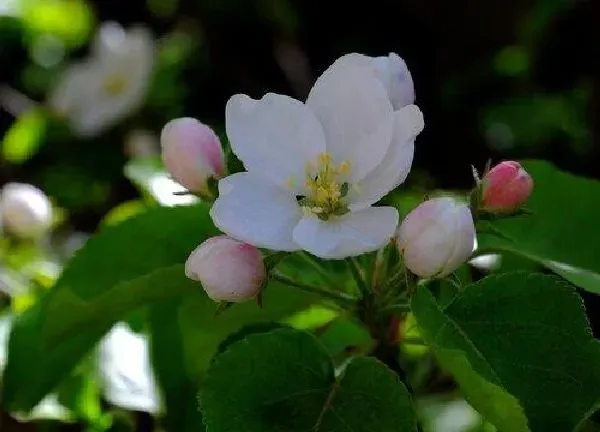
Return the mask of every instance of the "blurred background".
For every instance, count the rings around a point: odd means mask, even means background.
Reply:
[[[518,2],[461,0],[372,0],[368,2],[326,2],[311,0],[0,0],[0,186],[13,182],[33,184],[51,198],[53,235],[42,240],[2,238],[0,257],[2,305],[12,313],[18,313],[34,302],[39,291],[51,286],[66,259],[99,227],[114,224],[153,205],[178,205],[191,199],[172,194],[181,188],[170,180],[159,163],[159,133],[166,122],[178,116],[193,116],[212,126],[224,138],[224,106],[230,95],[241,92],[257,98],[269,91],[305,98],[316,77],[340,55],[354,51],[377,57],[394,51],[406,60],[415,82],[417,103],[425,115],[426,128],[417,141],[415,165],[408,181],[413,188],[466,189],[472,187],[471,163],[482,170],[487,160],[538,158],[549,160],[562,169],[589,177],[600,178],[600,67],[599,2],[590,0],[522,0]],[[0,430],[154,430],[149,414],[156,410],[156,396],[144,354],[136,355],[133,350],[111,370],[100,372],[108,380],[106,400],[130,413],[124,421],[104,418],[105,408],[95,413],[76,411],[55,399],[38,416],[60,418],[60,423],[22,423],[4,413]],[[469,430],[468,420],[474,415],[460,403],[424,409],[433,423],[446,415],[443,431]],[[145,341],[127,328],[116,329],[104,342],[106,364],[111,364],[124,345],[139,344],[143,354]],[[121,396],[119,388],[131,392],[131,379],[141,386],[135,396]],[[458,413],[458,426],[446,418],[451,409]],[[71,424],[61,424],[69,416]]]

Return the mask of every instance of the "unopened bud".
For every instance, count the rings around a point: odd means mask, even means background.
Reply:
[[[492,213],[511,213],[515,211],[528,200],[533,188],[533,181],[529,174],[524,170],[518,162],[512,161],[505,161],[495,166],[485,175],[482,185],[482,209]]]
[[[161,135],[162,159],[167,169],[175,180],[192,192],[207,192],[207,182],[209,178],[221,178],[225,172],[224,154],[219,139],[212,129],[195,119],[191,118],[181,118],[170,121],[163,129]]]
[[[400,226],[396,240],[400,252],[408,269],[415,274],[422,277],[444,277],[466,262],[473,250],[475,239],[475,230],[472,215],[468,206],[449,197],[441,197],[426,201],[409,213]]]
[[[405,62],[401,57],[394,53],[390,53],[388,56],[376,57],[371,59],[371,63],[380,81],[386,89],[391,102],[394,109],[397,110],[403,107],[414,103],[415,99],[415,93],[413,80],[409,70]]]
[[[187,278],[201,282],[208,296],[215,301],[238,302],[243,302],[257,295],[266,278],[266,271],[261,252],[255,247],[223,235],[210,238],[198,246],[191,254],[184,265]]]
[[[2,189],[0,196],[0,212],[2,216],[2,221],[6,231],[18,237],[30,239],[39,237],[47,232],[51,226],[52,222],[52,206],[47,196],[39,189],[32,185],[20,183],[7,183]]]

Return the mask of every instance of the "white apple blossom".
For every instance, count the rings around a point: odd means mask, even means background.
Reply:
[[[412,163],[415,138],[423,128],[422,112],[415,105],[393,106],[390,94],[371,58],[358,54],[347,54],[336,61],[317,80],[305,103],[283,95],[268,93],[260,101],[241,94],[232,96],[226,107],[226,130],[233,151],[244,164],[247,171],[229,176],[219,181],[219,196],[211,211],[212,220],[226,234],[241,241],[260,247],[284,251],[305,250],[319,257],[335,260],[379,249],[392,237],[398,223],[398,213],[393,207],[371,207],[382,197],[405,180]]]
[[[412,76],[405,62],[401,57],[394,53],[391,53],[387,56],[374,57],[362,56],[349,56],[343,57],[344,61],[349,61],[354,62],[372,67],[377,77],[387,90],[391,102],[394,109],[399,109],[415,102],[415,91]]]
[[[50,230],[52,224],[53,216],[52,205],[45,193],[33,185],[13,182],[5,184],[0,191],[0,214],[5,230],[20,238],[34,239],[42,236]]]
[[[138,108],[144,100],[154,64],[155,50],[153,37],[145,27],[138,26],[126,31],[115,23],[106,23],[100,29],[93,45],[90,57],[84,61],[71,65],[61,76],[49,99],[49,105],[58,115],[66,119],[74,133],[83,137],[90,137],[101,133]]]

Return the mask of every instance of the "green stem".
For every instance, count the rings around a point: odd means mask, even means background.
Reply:
[[[349,266],[356,283],[358,287],[360,293],[363,298],[369,296],[369,289],[362,275],[361,274],[361,270],[359,265],[355,257],[351,257],[346,260]]]
[[[330,290],[315,286],[296,281],[289,277],[278,272],[271,272],[271,279],[289,286],[295,287],[307,292],[317,294],[340,303],[346,306],[354,306],[356,299],[348,295],[341,292],[335,292]]]
[[[264,258],[265,266],[268,272],[269,272],[277,266],[281,260],[282,260],[290,254],[289,252],[276,252],[269,255]]]
[[[371,268],[372,268],[371,272],[368,278],[371,282],[371,287],[372,285],[374,292],[380,288],[379,283],[380,278],[382,274],[383,268],[386,263],[385,246],[384,248],[379,249],[376,254]]]
[[[400,339],[400,343],[403,344],[417,345],[428,346],[425,341],[421,338],[415,337],[406,337]]]
[[[399,304],[394,304],[388,305],[384,307],[379,310],[380,313],[389,312],[398,312],[403,313],[410,312],[411,308],[410,304],[406,303],[397,303]]]
[[[301,252],[300,255],[319,275],[327,285],[334,289],[337,285],[336,281],[330,275],[316,260],[314,257],[306,252]]]

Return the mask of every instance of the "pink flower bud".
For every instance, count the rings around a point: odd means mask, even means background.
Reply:
[[[399,229],[396,240],[400,252],[408,269],[415,274],[422,277],[442,277],[452,272],[467,260],[473,251],[475,239],[475,230],[472,215],[468,206],[449,197],[442,197],[429,200],[421,204],[406,216]]]
[[[52,206],[47,196],[41,190],[30,184],[16,183],[7,183],[2,189],[0,196],[0,213],[2,217],[2,221],[6,230],[16,236],[23,238],[37,238],[44,234],[50,229],[52,222]]]
[[[167,169],[175,180],[192,192],[205,192],[207,188],[207,180],[212,177],[221,178],[225,172],[224,154],[218,137],[211,128],[192,118],[180,118],[170,121],[163,129],[161,135],[162,159]]]
[[[266,279],[266,271],[262,256],[259,250],[253,246],[223,235],[210,238],[198,246],[191,254],[184,265],[187,278],[201,282],[208,296],[215,301],[242,302],[254,297],[259,291]]]
[[[528,200],[533,188],[533,181],[529,174],[524,170],[518,162],[512,161],[505,161],[493,167],[485,176],[483,180],[483,185],[482,208],[487,211],[495,213],[510,213],[515,211]]]

